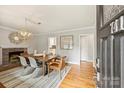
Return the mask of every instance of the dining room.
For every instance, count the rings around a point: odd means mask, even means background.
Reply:
[[[70,76],[68,76],[72,69],[76,69],[76,73],[81,71],[77,71],[78,68],[84,68],[81,66],[85,64],[80,64],[80,42],[79,37],[83,34],[93,34],[95,37],[95,30],[96,32],[95,25],[95,5],[89,5],[85,6],[81,5],[70,5],[72,6],[64,5],[63,6],[59,5],[50,6],[34,5],[29,6],[27,5],[18,6],[12,5],[5,5],[0,7],[0,13],[2,14],[0,17],[1,21],[0,30],[1,32],[0,37],[2,38],[0,41],[0,80],[1,84],[7,88],[47,88],[68,87],[72,87],[68,84],[63,86],[63,82],[66,78],[70,80]],[[90,75],[86,76],[87,80],[90,77],[92,84],[89,86],[89,82],[82,82],[79,78],[79,82],[83,83],[79,86],[77,85],[73,87],[95,87],[95,82],[93,79],[94,74],[94,70],[93,63],[87,65],[90,65],[91,71]],[[71,75],[72,79],[75,75]],[[97,54],[94,52],[94,57]],[[76,80],[77,77],[73,78]],[[93,16],[86,16],[91,15]],[[84,86],[81,85],[84,84]],[[70,83],[72,82],[67,82]]]
[[[65,61],[66,57],[62,57],[54,55],[38,54],[34,54],[36,55],[28,54],[25,50],[24,53],[17,57],[19,58],[21,67],[20,66],[6,71],[0,73],[0,83],[1,81],[4,85],[5,86],[9,88],[19,87],[51,87],[57,87],[60,81],[65,75],[69,70],[71,66],[71,65],[65,63]]]

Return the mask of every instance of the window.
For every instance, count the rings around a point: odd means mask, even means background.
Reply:
[[[48,40],[48,49],[49,53],[55,55],[56,53],[56,37],[49,37]]]

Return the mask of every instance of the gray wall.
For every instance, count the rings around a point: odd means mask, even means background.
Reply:
[[[75,64],[80,64],[80,35],[85,34],[91,34],[95,35],[95,28],[89,28],[85,29],[75,30],[71,31],[73,30],[68,31],[64,31],[59,33],[57,33],[43,34],[35,36],[37,37],[37,44],[35,45],[39,46],[35,49],[39,51],[39,52],[45,50],[47,51],[48,49],[48,37],[52,37],[53,36],[57,37],[57,54],[63,55],[68,57],[69,58],[69,62]],[[66,50],[60,49],[60,36],[63,35],[73,35],[74,45],[72,50]],[[94,54],[94,56],[92,60],[95,60],[96,56],[96,52],[95,51]],[[94,42],[94,51],[97,49],[96,48],[96,42]],[[97,40],[96,39],[95,37],[93,41]]]

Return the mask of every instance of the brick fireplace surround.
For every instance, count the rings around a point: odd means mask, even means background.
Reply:
[[[14,52],[24,52],[22,51],[27,50],[27,48],[1,48],[0,51],[1,55],[0,53],[0,64],[1,62],[0,67],[0,71],[6,70],[14,67],[19,66],[19,63],[17,63],[11,64],[9,61],[9,53]]]

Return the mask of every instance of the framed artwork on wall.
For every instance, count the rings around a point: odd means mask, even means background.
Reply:
[[[60,36],[60,48],[62,49],[69,50],[73,49],[73,35],[62,35],[64,36]]]

